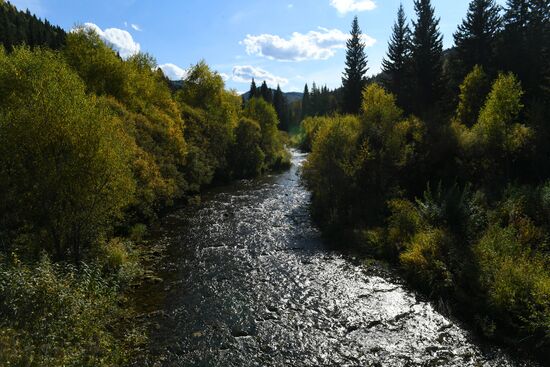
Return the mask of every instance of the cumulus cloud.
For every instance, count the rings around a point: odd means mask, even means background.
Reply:
[[[93,30],[103,39],[104,43],[105,42],[118,52],[123,58],[127,58],[133,55],[138,53],[140,50],[140,44],[134,41],[132,35],[128,32],[124,30],[116,28],[110,28],[103,30],[94,23],[85,23],[82,27]]]
[[[376,8],[376,3],[372,0],[330,0],[330,5],[337,9],[338,12],[343,15],[352,12],[356,12],[367,11],[372,10]]]
[[[305,34],[294,32],[288,40],[277,35],[265,34],[255,36],[249,35],[240,43],[245,45],[246,51],[249,55],[263,56],[273,60],[286,61],[321,60],[325,60],[335,55],[337,49],[345,48],[345,43],[349,39],[350,35],[337,29],[329,29],[320,27],[315,31],[311,31]],[[368,35],[364,35],[364,41],[367,47],[373,46],[376,40]]]
[[[137,31],[141,32],[142,30],[139,25],[135,24],[131,24],[131,28],[135,30],[136,31]]]
[[[230,78],[228,74],[224,73],[219,73],[219,74],[225,82],[226,81],[230,79],[228,78]]]
[[[163,72],[168,79],[173,80],[181,80],[186,78],[187,76],[187,70],[183,69],[176,65],[171,63],[167,63],[158,66]]]
[[[272,87],[276,86],[278,84],[282,86],[286,85],[288,82],[288,80],[284,78],[276,76],[267,71],[260,68],[248,65],[242,66],[236,66],[233,68],[232,79],[233,81],[243,83],[250,83],[253,78],[260,83],[265,80],[268,85]]]

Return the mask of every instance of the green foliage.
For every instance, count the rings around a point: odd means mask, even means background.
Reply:
[[[148,219],[154,218],[160,207],[170,205],[174,199],[182,196],[189,184],[184,174],[188,149],[183,133],[184,125],[179,107],[172,98],[170,91],[162,76],[152,70],[156,68],[155,61],[148,55],[138,54],[123,61],[111,48],[104,44],[96,33],[86,28],[82,28],[68,35],[64,56],[85,82],[88,91],[99,95],[110,96],[102,99],[103,107],[122,121],[125,132],[132,141],[128,145],[128,150],[132,152],[131,166],[137,186],[136,198],[131,208],[139,216]]]
[[[104,112],[96,98],[85,95],[84,86],[78,77],[56,53],[40,50],[32,52],[26,48],[17,48],[10,56],[0,52],[0,100],[0,183],[1,227],[10,242],[30,235],[35,245],[47,250],[57,258],[71,258],[78,261],[82,254],[82,249],[92,244],[109,231],[113,221],[121,219],[123,209],[130,203],[134,189],[131,173],[127,167],[129,156],[126,146],[128,141],[118,120]]]
[[[489,81],[487,76],[481,66],[476,65],[472,71],[466,76],[463,82],[460,86],[459,102],[456,113],[456,117],[459,122],[469,127],[473,126],[477,121],[480,112],[486,99],[490,89]]]
[[[122,326],[116,327],[121,317],[122,310],[118,305],[120,301],[117,283],[104,277],[97,267],[83,265],[81,269],[53,264],[45,257],[34,266],[24,266],[16,260],[14,264],[0,263],[0,312],[3,316],[0,320],[0,364],[19,366],[122,366],[128,359],[132,336],[135,332]]]
[[[325,125],[331,121],[331,118],[327,117],[309,117],[302,121],[301,126],[301,130],[302,138],[300,144],[301,148],[306,151],[311,151],[313,144],[317,134],[321,127]]]
[[[443,229],[432,229],[415,234],[407,245],[405,251],[400,254],[400,262],[404,270],[411,279],[426,291],[441,292],[452,285],[452,275],[448,269],[443,254],[450,241],[450,239]]]
[[[512,74],[502,74],[495,81],[484,105],[480,112],[477,122],[470,128],[456,122],[452,124],[465,158],[465,164],[471,178],[478,180],[482,177],[488,181],[496,181],[510,177],[513,165],[518,159],[527,155],[529,143],[532,139],[533,133],[531,129],[516,121],[523,107],[521,100],[523,93],[520,83]]]
[[[303,169],[303,174],[309,187],[313,192],[314,198],[313,203],[315,212],[324,217],[324,221],[330,224],[345,222],[350,216],[350,205],[354,197],[354,177],[358,169],[357,158],[359,154],[366,154],[368,150],[368,145],[359,150],[358,143],[360,128],[360,122],[356,117],[350,116],[344,117],[336,116],[327,123],[322,124],[313,143],[313,149]]]
[[[260,146],[261,140],[261,129],[258,123],[253,120],[242,118],[239,122],[235,130],[235,143],[232,149],[233,150],[232,157],[233,161],[232,166],[234,171],[234,176],[240,178],[249,178],[258,176],[262,172],[265,159],[265,155]]]
[[[189,162],[185,170],[187,179],[190,184],[190,189],[196,191],[203,185],[211,183],[214,178],[228,178],[230,170],[227,159],[233,140],[233,130],[237,124],[239,111],[241,107],[241,98],[230,92],[225,91],[223,79],[215,72],[211,71],[206,63],[201,62],[190,69],[187,77],[184,81],[183,87],[178,93],[176,97],[183,111],[183,117],[186,121],[185,137],[189,144]]]
[[[521,231],[511,226],[503,228],[493,225],[473,248],[480,267],[480,281],[486,292],[493,317],[510,325],[524,334],[537,334],[546,338],[546,345],[550,345],[550,337],[548,333],[550,322],[550,275],[548,271],[550,264],[548,256],[533,251],[523,243]]]
[[[280,168],[289,165],[289,157],[282,143],[280,134],[277,128],[278,122],[276,112],[272,106],[262,99],[252,99],[246,106],[243,114],[248,118],[258,122],[261,130],[260,148],[264,152],[265,156],[266,166],[274,168]]]

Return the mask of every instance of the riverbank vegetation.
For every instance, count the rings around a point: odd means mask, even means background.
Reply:
[[[241,97],[226,89],[222,77],[202,61],[191,68],[181,87],[174,92],[151,56],[139,53],[124,60],[93,31],[83,26],[67,34],[25,13],[18,12],[11,4],[2,2],[0,26],[5,28],[26,19],[30,29],[37,22],[43,25],[44,40],[28,46],[18,43],[31,43],[22,31],[18,39],[2,40],[0,51],[0,312],[0,364],[34,366],[119,366],[127,362],[133,350],[143,345],[144,333],[125,320],[133,315],[123,294],[140,274],[138,255],[130,239],[140,238],[161,210],[209,185],[234,179],[255,177],[269,170],[287,167],[289,163],[273,106],[255,97],[243,107]],[[51,32],[57,51],[49,48],[51,37],[46,32]]]
[[[307,118],[302,123],[302,147],[312,150],[302,174],[313,194],[312,211],[327,233],[353,232],[354,241],[370,254],[386,258],[398,265],[409,280],[431,297],[442,300],[474,323],[482,334],[534,352],[546,358],[550,356],[550,218],[549,214],[550,172],[547,138],[549,131],[549,75],[550,14],[547,1],[508,1],[504,11],[491,0],[472,0],[466,18],[455,34],[455,48],[444,53],[434,9],[429,0],[415,0],[416,19],[409,29],[403,9],[399,11],[380,83],[368,83],[364,75],[366,57],[361,43],[349,43],[344,86],[362,84],[362,92],[349,102],[350,107],[360,95],[362,108],[355,114]],[[356,21],[351,35],[358,34]]]

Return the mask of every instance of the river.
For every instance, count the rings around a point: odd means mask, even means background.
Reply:
[[[481,343],[460,323],[439,313],[430,303],[412,291],[395,275],[370,270],[347,255],[330,249],[309,217],[308,208],[310,195],[300,183],[299,169],[306,156],[293,151],[293,166],[289,171],[252,181],[244,181],[206,194],[201,204],[174,211],[165,218],[153,234],[154,242],[166,248],[158,273],[162,279],[141,290],[140,307],[148,313],[152,332],[148,356],[140,359],[137,364],[147,366],[489,366],[533,366],[528,362],[515,360],[496,347]]]

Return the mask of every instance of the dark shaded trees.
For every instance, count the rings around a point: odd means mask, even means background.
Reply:
[[[9,51],[14,46],[24,44],[31,46],[45,46],[54,49],[60,49],[65,43],[66,32],[61,27],[52,25],[46,20],[42,21],[28,11],[24,12],[18,10],[8,2],[0,1],[0,43]]]
[[[260,88],[260,95],[267,103],[272,104],[273,102],[273,95],[271,90],[267,85],[266,81],[263,81],[263,82]]]
[[[403,108],[408,104],[410,83],[408,77],[410,70],[410,61],[411,33],[408,25],[402,3],[398,10],[397,19],[393,27],[392,35],[389,42],[387,54],[382,63],[382,69],[385,74],[384,86],[392,93],[396,96],[397,104]]]
[[[346,44],[347,48],[346,55],[345,70],[342,78],[343,88],[343,103],[342,108],[344,112],[355,114],[359,112],[361,105],[362,91],[366,84],[366,79],[365,75],[368,70],[367,63],[367,57],[365,53],[365,45],[362,39],[362,32],[359,26],[358,19],[356,16],[352,22],[351,37]]]
[[[306,117],[310,115],[310,111],[311,107],[310,102],[310,94],[309,89],[307,83],[306,83],[304,87],[303,96],[302,95],[301,114],[301,118],[302,120]]]
[[[457,31],[454,34],[454,38],[458,62],[456,66],[460,70],[456,70],[458,80],[462,80],[466,74],[470,72],[475,65],[479,65],[492,75],[495,71],[495,40],[502,25],[502,21],[499,13],[501,8],[496,4],[494,0],[473,0],[470,4],[466,17],[458,27]]]
[[[439,30],[439,19],[436,19],[434,10],[430,0],[415,0],[414,4],[417,18],[413,23],[413,32],[411,50],[411,63],[413,74],[412,80],[415,86],[412,97],[414,101],[413,111],[422,116],[434,111],[438,108],[438,103],[441,99],[443,88],[443,74],[442,76],[443,53],[442,36]]]
[[[290,127],[290,123],[289,118],[290,113],[289,109],[288,102],[281,89],[279,85],[277,85],[277,88],[273,95],[273,105],[277,113],[278,118],[279,122],[279,130],[289,131]]]
[[[259,91],[256,85],[254,78],[253,77],[251,84],[248,98],[251,99],[259,96]]]

